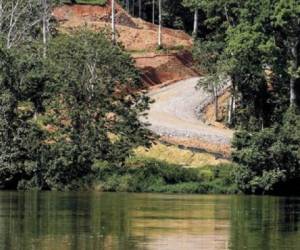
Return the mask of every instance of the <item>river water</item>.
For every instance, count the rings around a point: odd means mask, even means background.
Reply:
[[[224,249],[241,250],[245,249],[262,250],[271,250],[300,249],[300,198],[240,196],[190,195],[137,194],[119,193],[70,193],[48,192],[0,192],[0,250],[86,250],[111,249],[115,250],[154,249],[160,250],[193,249],[213,250]]]

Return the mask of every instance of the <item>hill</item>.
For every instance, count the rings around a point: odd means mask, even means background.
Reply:
[[[55,7],[53,11],[53,15],[59,23],[59,29],[63,31],[71,30],[82,27],[87,27],[95,30],[110,29],[111,13],[111,1],[109,0],[104,5],[84,4],[65,4]],[[118,36],[118,40],[123,44],[126,50],[131,51],[144,51],[155,50],[157,46],[157,25],[145,21],[141,19],[132,17],[118,4],[116,4],[116,23]],[[163,28],[163,40],[164,48],[170,49],[186,47],[191,47],[192,43],[192,38],[183,31]]]
[[[157,51],[157,34],[158,26],[154,24],[145,21],[139,18],[135,18],[131,16],[118,4],[116,4],[116,24],[118,39],[127,51],[131,53],[136,62],[136,66],[142,71],[142,79],[146,87],[147,86],[162,85],[169,84],[173,82],[197,76],[198,74],[192,67],[192,57],[188,50],[190,49],[193,43],[191,37],[183,31],[164,28],[162,28],[164,51]],[[96,31],[103,30],[110,30],[111,2],[112,1],[108,0],[105,4],[101,5],[89,4],[65,4],[57,6],[53,10],[53,15],[59,24],[59,31],[64,32],[69,32],[73,30],[85,27],[92,29]]]

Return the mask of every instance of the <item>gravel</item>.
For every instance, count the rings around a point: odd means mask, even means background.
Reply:
[[[199,113],[197,116],[195,112],[199,112],[199,104],[204,103],[211,98],[210,94],[202,90],[196,90],[195,87],[200,77],[195,77],[175,83],[166,87],[150,91],[149,96],[155,100],[150,109],[148,119],[147,121],[151,124],[150,129],[158,135],[183,138],[197,139],[205,141],[209,143],[216,144],[229,145],[232,137],[233,132],[228,129],[223,129],[210,126],[198,119]]]

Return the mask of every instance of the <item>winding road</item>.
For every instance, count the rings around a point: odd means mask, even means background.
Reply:
[[[195,87],[199,79],[198,77],[197,77],[177,82],[171,85],[158,89],[150,90],[149,95],[155,102],[152,104],[149,112],[148,121],[151,124],[150,129],[158,135],[172,137],[177,138],[175,137],[204,141],[208,143],[224,145],[229,145],[233,134],[232,130],[213,127],[206,124],[197,119],[195,112],[196,109],[199,104],[204,102],[209,98],[209,94],[207,92],[200,90],[196,90]]]

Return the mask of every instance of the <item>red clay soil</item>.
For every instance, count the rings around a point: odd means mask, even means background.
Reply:
[[[193,61],[190,52],[186,51],[182,51],[180,52],[172,53],[163,55],[159,55],[152,53],[145,55],[133,56],[136,62],[137,68],[141,69],[142,73],[142,79],[145,84],[149,87],[159,85],[165,85],[170,84],[174,82],[193,77],[198,76],[198,74],[193,68]]]
[[[157,34],[158,26],[144,21],[138,18],[134,18],[127,13],[120,5],[116,4],[116,17],[118,40],[122,43],[126,50],[130,51],[136,61],[136,65],[142,72],[142,79],[146,86],[163,85],[172,83],[181,80],[199,75],[192,68],[192,56],[187,50],[180,52],[162,54],[158,54],[156,50],[157,44]],[[95,30],[101,30],[105,29],[109,31],[110,29],[111,2],[108,0],[106,5],[101,6],[97,5],[77,4],[64,4],[54,8],[53,13],[54,18],[59,22],[59,30],[63,32],[68,32],[78,28],[86,27]],[[167,48],[181,47],[189,49],[192,45],[192,38],[183,31],[163,28],[163,46]],[[146,51],[154,51],[150,53]]]
[[[105,29],[110,30],[110,17],[111,13],[110,0],[108,0],[106,5],[100,6],[96,5],[78,4],[65,4],[55,7],[52,14],[59,23],[60,25],[59,29],[63,31],[71,30],[82,27],[86,27],[95,30]],[[118,3],[116,6],[116,19],[118,39],[128,51],[147,51],[155,49],[157,46],[157,25],[146,22],[141,19],[131,17]],[[174,46],[189,47],[192,45],[192,38],[182,31],[163,28],[163,44],[165,48],[174,48]]]

